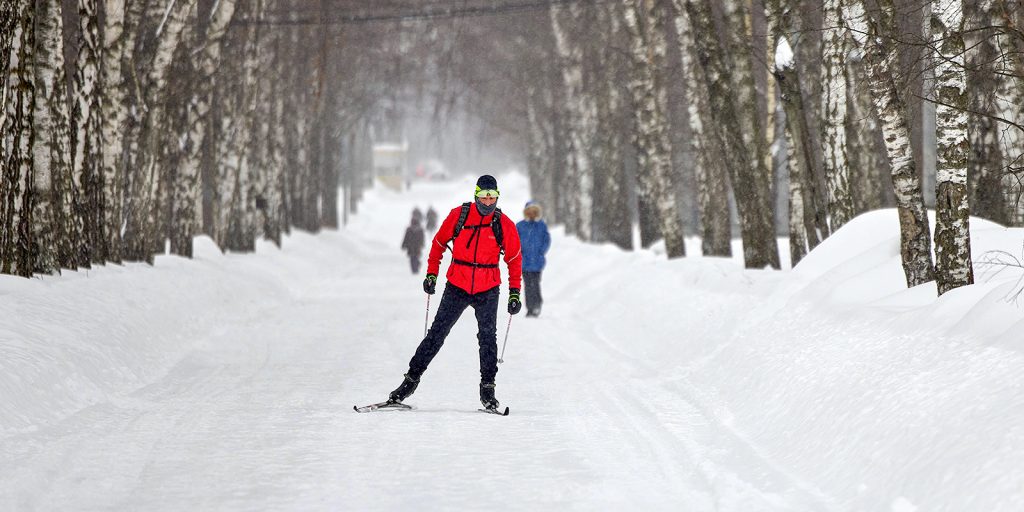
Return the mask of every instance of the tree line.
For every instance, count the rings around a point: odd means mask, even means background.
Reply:
[[[352,209],[368,182],[368,117],[347,115],[364,107],[342,103],[367,95],[356,80],[363,55],[347,59],[345,35],[334,26],[288,24],[287,20],[304,16],[322,17],[330,2],[279,0],[1,0],[0,9],[0,59],[2,131],[0,197],[0,272],[24,276],[85,267],[104,262],[147,261],[166,250],[190,258],[193,236],[207,234],[224,250],[251,251],[260,236],[280,244],[282,234],[294,228],[312,231],[339,225],[338,184],[350,191]],[[270,14],[282,23],[264,24]],[[364,40],[358,44],[372,46],[376,41]],[[336,93],[342,84],[346,97]]]
[[[883,207],[897,208],[907,285],[936,280],[940,293],[972,281],[968,214],[1015,226],[1024,222],[1020,180],[1024,150],[1024,7],[1019,0],[426,0],[420,2],[329,0],[0,0],[0,65],[3,69],[0,204],[0,272],[30,275],[106,262],[147,261],[166,250],[190,257],[193,236],[207,233],[223,250],[250,251],[260,236],[278,242],[289,229],[335,228],[371,183],[370,146],[406,133],[415,112],[428,119],[438,143],[456,118],[474,120],[478,145],[528,169],[533,197],[544,204],[550,220],[582,239],[632,248],[634,225],[644,247],[663,239],[668,257],[685,256],[684,236],[699,235],[704,255],[729,256],[734,233],[742,240],[744,262],[749,268],[780,267],[780,250],[788,250],[793,264],[859,213]],[[925,216],[928,206],[937,212],[934,241]],[[339,189],[351,200],[337,212]],[[779,235],[788,235],[789,247],[778,247]]]
[[[883,207],[898,209],[903,265],[909,287],[934,280],[940,293],[973,282],[968,215],[975,215],[1008,225],[1022,224],[1021,182],[1024,147],[1024,5],[1018,0],[626,0],[613,2],[578,2],[549,9],[550,39],[546,45],[528,44],[536,60],[524,67],[529,162],[534,193],[554,205],[553,214],[579,237],[631,247],[632,219],[625,204],[632,192],[643,246],[663,238],[669,257],[685,256],[684,225],[701,237],[703,254],[729,256],[732,232],[738,230],[747,267],[780,267],[776,234],[786,232],[793,264],[859,213]],[[934,241],[925,215],[929,206],[936,210]]]

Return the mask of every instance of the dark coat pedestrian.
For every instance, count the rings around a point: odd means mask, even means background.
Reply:
[[[411,269],[413,274],[419,273],[422,259],[422,252],[424,244],[425,235],[423,230],[420,226],[420,220],[414,215],[405,232],[401,248],[405,250],[410,260]]]
[[[426,213],[426,228],[428,231],[432,231],[436,228],[438,215],[436,211],[430,205]]]

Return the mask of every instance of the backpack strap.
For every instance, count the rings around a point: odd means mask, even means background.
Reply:
[[[472,204],[471,202],[464,202],[461,207],[460,215],[455,226],[454,227],[452,236],[446,244],[446,247],[457,238],[463,228],[468,216],[470,208]],[[451,250],[450,246],[448,250]]]
[[[491,227],[500,250],[499,255],[504,253],[503,238],[503,231],[501,221],[502,213],[500,209],[496,207],[492,218]]]

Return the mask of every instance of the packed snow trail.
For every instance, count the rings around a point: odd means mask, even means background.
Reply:
[[[294,233],[280,250],[261,243],[256,254],[220,255],[208,240],[198,239],[195,261],[160,256],[156,265],[113,266],[32,281],[0,277],[0,510],[417,510],[421,509],[777,511],[943,510],[1013,510],[1022,502],[1024,455],[1024,354],[1002,332],[1019,332],[1021,312],[1001,299],[1010,283],[975,286],[937,301],[924,289],[899,291],[899,264],[885,247],[850,238],[860,253],[838,246],[834,235],[794,272],[747,271],[734,260],[699,257],[695,240],[686,259],[666,261],[658,250],[631,252],[573,241],[557,229],[544,278],[545,304],[541,319],[514,318],[497,382],[497,398],[514,411],[507,418],[478,413],[478,360],[474,316],[466,311],[408,402],[416,411],[357,414],[351,407],[382,401],[400,382],[422,333],[426,296],[398,246],[412,207],[432,204],[442,216],[472,191],[472,181],[416,185],[410,193],[371,191],[346,229],[313,235]],[[501,178],[501,208],[515,220],[527,196],[525,179]],[[879,233],[878,226],[855,219],[842,231]],[[974,303],[991,337],[965,315]],[[508,317],[502,306],[498,319],[500,344]],[[870,296],[879,308],[856,307]],[[865,279],[863,271],[893,274]],[[956,332],[956,339],[944,339],[935,332]]]

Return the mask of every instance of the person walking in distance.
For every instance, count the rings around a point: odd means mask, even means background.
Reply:
[[[410,260],[411,269],[413,274],[419,273],[421,262],[421,253],[423,248],[425,236],[423,229],[420,226],[420,219],[414,214],[410,221],[410,225],[406,229],[401,248],[405,250]]]
[[[429,205],[426,215],[426,230],[430,231],[434,230],[436,226],[438,213],[433,209],[433,207]]]
[[[550,247],[551,239],[546,224],[541,218],[542,211],[540,205],[533,201],[527,201],[524,210],[524,220],[519,221],[516,225],[521,241],[523,260],[522,265],[525,294],[525,303],[527,310],[526,317],[539,317],[543,301],[541,291],[541,275],[546,263],[545,256]]]
[[[496,178],[484,174],[477,180],[474,201],[452,209],[442,222],[432,241],[423,288],[427,294],[434,294],[441,260],[447,245],[451,243],[452,260],[446,274],[447,282],[435,317],[427,333],[417,348],[402,382],[389,396],[388,404],[400,403],[413,394],[430,362],[438,352],[455,323],[467,307],[472,306],[477,320],[480,373],[479,399],[486,410],[497,411],[499,403],[495,396],[495,381],[497,370],[497,332],[496,325],[501,275],[498,264],[502,253],[508,272],[509,292],[507,311],[511,316],[520,312],[521,258],[520,240],[514,223],[497,208],[499,193]]]

